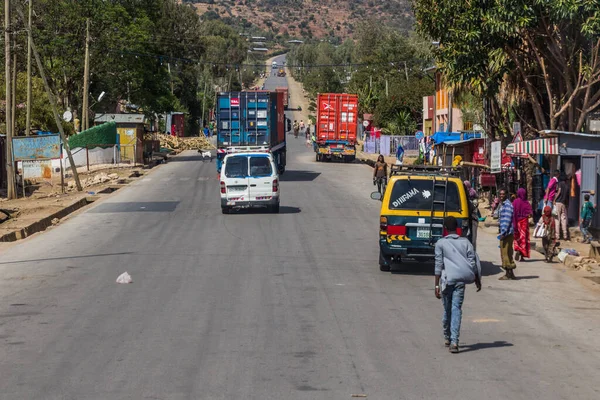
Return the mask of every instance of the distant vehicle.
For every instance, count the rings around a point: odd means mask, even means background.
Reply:
[[[285,118],[283,93],[268,91],[247,91],[245,92],[222,92],[217,94],[217,135],[218,161],[222,161],[226,154],[243,151],[262,151],[271,153],[279,174],[284,174],[286,165],[286,151]]]
[[[287,110],[289,106],[289,91],[287,87],[278,87],[274,90],[276,90],[276,92],[284,94],[283,95],[283,101],[284,109]]]
[[[462,178],[460,169],[449,167],[421,166],[401,166],[393,165],[388,184],[383,196],[379,191],[371,193],[372,199],[381,201],[379,237],[379,265],[381,271],[389,271],[392,263],[401,263],[403,258],[411,258],[429,262],[434,259],[435,242],[447,234],[443,228],[443,221],[446,216],[454,216],[459,224],[457,233],[468,238],[476,247],[476,234],[471,233],[478,228],[470,217],[472,210]]]
[[[330,160],[335,157],[343,160],[347,162],[355,161],[356,153],[357,123],[358,118],[358,95],[352,94],[326,93],[328,94],[318,94],[317,100],[316,133],[315,137],[316,141],[314,148],[317,161]]]
[[[278,73],[277,71],[277,76],[280,77],[285,77],[286,75],[286,73],[284,68],[279,68]]]
[[[277,69],[278,67],[278,63],[275,61],[273,61],[272,64],[272,69]]]
[[[267,152],[247,152],[241,151],[229,154],[225,156],[220,175],[220,186],[221,206],[223,214],[227,214],[234,208],[265,207],[273,213],[279,213],[280,205],[279,177],[273,155]]]

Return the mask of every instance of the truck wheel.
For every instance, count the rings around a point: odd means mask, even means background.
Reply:
[[[319,153],[316,153],[316,161],[319,162],[320,162],[322,157],[321,156]]]
[[[385,256],[380,249],[379,258],[379,263],[380,271],[385,272],[389,272],[391,267],[391,261],[390,257]]]
[[[271,207],[270,210],[273,213],[278,214],[280,211],[280,207],[279,203],[277,204],[276,205]]]
[[[355,161],[355,156],[351,155],[348,155],[344,156],[344,162],[347,163],[351,163]]]
[[[225,206],[223,206],[221,207],[222,211],[222,214],[229,214],[230,212],[230,208]]]

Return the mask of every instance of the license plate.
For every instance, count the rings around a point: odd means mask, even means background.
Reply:
[[[417,228],[417,238],[422,239],[429,239],[431,236],[431,232],[429,228]]]
[[[246,189],[246,187],[244,186],[229,186],[228,189],[229,191],[234,192],[238,192],[245,191]]]

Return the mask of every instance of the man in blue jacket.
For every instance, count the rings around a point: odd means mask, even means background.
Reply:
[[[477,291],[481,291],[481,274],[480,265],[473,247],[468,239],[457,234],[457,220],[453,216],[449,216],[444,219],[444,227],[449,234],[437,242],[435,248],[435,296],[442,301],[444,310],[442,320],[445,345],[451,353],[459,353],[459,338],[462,315],[462,305],[464,300],[465,284],[476,283]]]
[[[398,165],[403,165],[404,150],[401,144],[399,142],[398,145],[396,153],[396,160],[395,164]]]

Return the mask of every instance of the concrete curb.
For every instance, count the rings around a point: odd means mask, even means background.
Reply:
[[[95,199],[89,197],[85,197],[51,215],[33,223],[30,225],[21,229],[4,235],[0,237],[0,242],[12,242],[20,240],[39,232],[46,230],[49,227],[53,225],[52,220],[57,219],[61,219],[79,209],[95,201]]]

